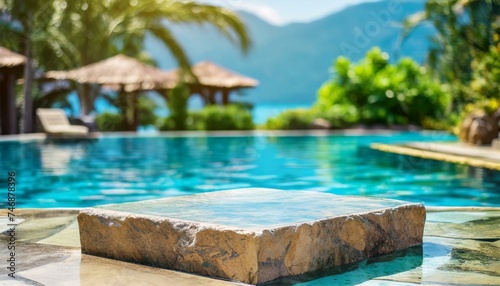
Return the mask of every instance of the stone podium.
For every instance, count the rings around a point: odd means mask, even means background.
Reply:
[[[423,205],[399,201],[365,197],[341,196],[317,192],[299,191],[284,191],[268,189],[241,189],[146,201],[102,206],[82,210],[78,216],[82,253],[147,265],[253,284],[263,283],[279,278],[352,263],[371,257],[421,244],[426,214]]]

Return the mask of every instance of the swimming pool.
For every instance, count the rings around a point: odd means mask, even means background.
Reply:
[[[414,141],[456,141],[454,136],[438,132],[403,132],[361,135],[295,136],[288,135],[216,136],[190,136],[180,137],[160,136],[107,136],[96,142],[85,142],[66,144],[55,144],[41,140],[0,142],[0,181],[5,187],[9,170],[16,172],[17,186],[16,197],[18,207],[30,208],[79,207],[193,194],[238,188],[253,187],[274,188],[288,190],[307,190],[345,195],[359,195],[392,198],[424,203],[431,206],[500,206],[500,172],[454,164],[385,153],[369,149],[371,143],[390,143]],[[6,200],[1,200],[2,207],[6,207]]]

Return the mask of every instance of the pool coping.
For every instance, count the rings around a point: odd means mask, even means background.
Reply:
[[[438,150],[440,151],[434,149],[434,143],[427,144],[427,148],[425,145],[420,145],[418,148],[411,145],[416,143],[415,142],[411,143],[403,144],[390,144],[372,143],[370,146],[371,149],[394,154],[404,155],[440,161],[490,169],[500,171],[500,160],[496,160],[477,156],[475,156],[470,151],[468,155],[466,151],[462,154],[458,154],[452,151]],[[490,149],[486,150],[487,147],[479,147],[468,145],[461,148],[469,148],[474,151],[479,152],[485,152],[491,149],[491,152],[497,152],[497,150],[490,147]],[[456,142],[451,143],[438,143],[445,146],[447,144],[450,146],[457,146]]]

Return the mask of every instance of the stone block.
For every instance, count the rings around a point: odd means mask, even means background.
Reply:
[[[365,197],[339,196],[317,192],[285,191],[266,189],[241,189],[146,201],[103,206],[82,210],[78,216],[82,253],[142,264],[253,284],[264,283],[281,277],[297,275],[321,269],[353,263],[364,259],[421,244],[426,214],[423,205],[399,201]]]

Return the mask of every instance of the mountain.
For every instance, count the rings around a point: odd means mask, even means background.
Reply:
[[[258,88],[244,91],[245,97],[237,99],[262,104],[276,103],[283,104],[293,104],[312,103],[316,97],[316,91],[331,75],[329,71],[334,60],[341,55],[347,56],[353,61],[360,60],[371,47],[378,46],[390,55],[393,62],[400,56],[408,56],[422,63],[429,46],[428,37],[435,32],[431,27],[421,27],[412,32],[411,36],[400,46],[399,44],[402,26],[401,22],[410,15],[423,10],[425,1],[419,0],[369,2],[353,6],[310,23],[297,23],[284,26],[275,26],[248,12],[238,12],[245,23],[253,40],[252,48],[247,55],[243,55],[237,48],[209,26],[172,25],[171,29],[187,53],[193,63],[205,60],[209,60],[245,75],[258,79],[260,83]],[[175,68],[176,63],[162,43],[151,37],[147,37],[146,48],[162,69]]]

